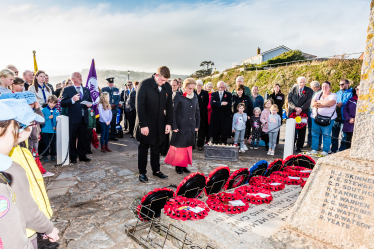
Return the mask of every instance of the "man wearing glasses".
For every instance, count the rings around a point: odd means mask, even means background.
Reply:
[[[342,130],[344,122],[343,110],[348,100],[353,97],[352,92],[352,88],[350,88],[350,82],[346,79],[342,79],[344,80],[340,80],[340,91],[337,92],[337,104],[336,108],[337,118],[336,118],[332,128],[331,152],[334,153],[345,150],[346,148],[346,144],[345,142],[347,137],[345,132],[342,132],[342,137],[340,147],[339,149],[339,140],[336,138],[339,138],[340,131]]]

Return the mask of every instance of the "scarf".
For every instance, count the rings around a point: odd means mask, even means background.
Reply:
[[[194,96],[194,92],[190,93],[192,94],[187,94],[187,92],[185,92],[184,91],[183,96],[189,99],[192,99]]]
[[[353,99],[357,101],[358,100],[358,96],[356,94],[355,96],[354,94]]]
[[[47,103],[45,92],[44,88],[45,89],[46,88],[44,84],[43,84],[42,88],[38,83],[38,87],[42,90],[44,101],[44,103]]]

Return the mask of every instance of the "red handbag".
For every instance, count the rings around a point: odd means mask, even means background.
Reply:
[[[93,132],[93,134],[91,142],[94,148],[97,149],[99,147],[99,143],[97,134],[95,130],[91,131]]]

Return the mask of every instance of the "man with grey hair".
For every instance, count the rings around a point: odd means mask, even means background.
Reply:
[[[29,70],[25,70],[23,73],[23,78],[25,81],[25,83],[24,86],[26,92],[30,86],[31,86],[33,82],[34,74],[33,72]]]
[[[69,109],[67,115],[69,118],[69,135],[70,157],[71,163],[77,163],[77,158],[79,155],[79,160],[85,162],[92,161],[85,155],[85,146],[86,142],[87,126],[89,117],[88,110],[93,104],[81,104],[82,101],[86,101],[92,103],[92,100],[90,90],[82,86],[82,75],[78,72],[73,72],[71,75],[72,86],[65,87],[64,91],[62,95],[61,106]],[[78,143],[76,142],[78,138]]]
[[[306,86],[305,87],[306,82],[306,78],[302,76],[297,78],[297,84],[292,87],[289,92],[288,97],[288,107],[289,111],[288,116],[290,116],[294,111],[296,114],[298,117],[301,113],[308,114],[313,94],[313,90]],[[297,133],[296,152],[301,153],[305,142],[306,126],[300,129],[296,129]]]
[[[224,89],[226,88],[225,82],[219,81],[217,84],[218,91],[211,94],[211,102],[210,102],[212,109],[211,117],[210,122],[209,133],[210,137],[213,137],[213,143],[222,143],[227,144],[227,138],[231,138],[232,124],[231,114],[232,102],[232,94]]]
[[[310,115],[311,115],[313,107],[311,105],[308,114],[308,135],[307,146],[304,147],[306,148],[310,148],[312,143],[312,119]],[[312,81],[310,84],[311,88],[313,91],[312,99],[313,99],[315,95],[321,91],[321,87],[319,82],[317,81]],[[320,134],[320,140],[319,145],[323,144],[322,143],[322,134]]]
[[[244,77],[240,76],[239,75],[236,79],[236,85],[244,85]],[[249,96],[250,100],[252,98],[251,93],[251,91],[249,87],[245,86],[244,87],[245,89],[244,94],[248,96]],[[235,86],[232,92],[232,95],[236,94],[235,90],[236,88]]]
[[[8,69],[14,72],[17,77],[19,72],[18,70],[15,66],[10,64],[11,65],[7,65],[6,68],[7,69]]]

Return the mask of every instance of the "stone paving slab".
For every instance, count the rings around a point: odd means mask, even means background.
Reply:
[[[68,178],[61,180],[57,180],[53,182],[48,186],[47,185],[47,190],[54,189],[70,187],[78,183],[78,182],[75,177],[73,178]]]

